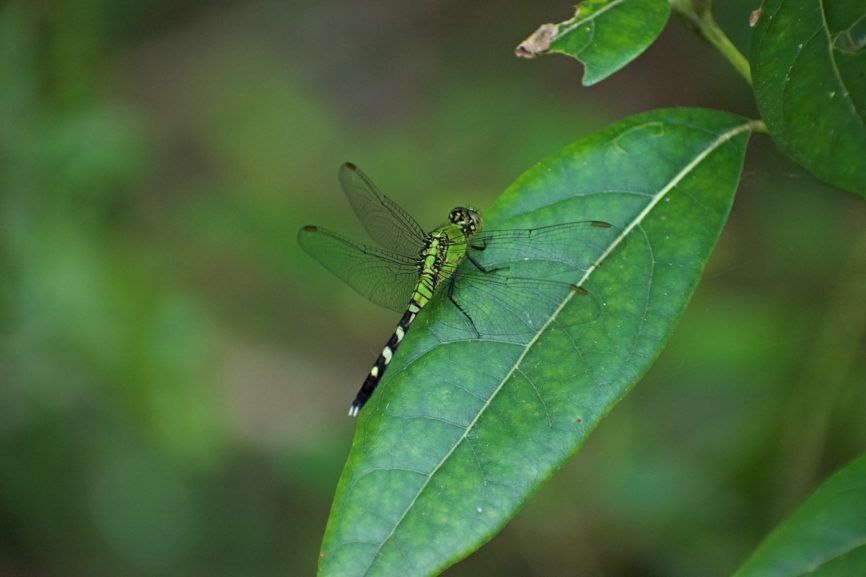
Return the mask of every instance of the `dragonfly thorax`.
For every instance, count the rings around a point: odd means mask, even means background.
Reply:
[[[444,263],[448,254],[449,240],[447,235],[442,231],[435,231],[429,234],[419,254],[418,270],[423,273],[425,271],[439,271]]]
[[[449,222],[460,227],[464,235],[469,236],[482,231],[483,227],[482,219],[480,213],[471,207],[456,207],[449,212]]]
[[[419,254],[418,268],[419,272],[419,283],[425,287],[429,293],[422,295],[429,298],[439,285],[450,278],[465,255],[466,251],[468,235],[462,232],[462,228],[456,224],[450,224],[428,234],[424,245]]]

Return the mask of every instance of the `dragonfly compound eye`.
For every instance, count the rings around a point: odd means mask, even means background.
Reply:
[[[483,228],[482,219],[480,214],[476,210],[469,209],[468,213],[470,224],[470,229],[473,233],[480,232]]]

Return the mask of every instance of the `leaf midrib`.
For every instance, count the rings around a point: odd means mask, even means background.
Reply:
[[[583,19],[579,19],[579,10],[580,6],[578,3],[578,13],[573,23],[565,26],[565,30],[557,30],[557,39],[571,32],[575,29],[583,25],[596,19],[596,18],[609,10],[626,1],[627,0],[614,0]]]
[[[361,576],[366,577],[369,573],[385,544],[389,542],[436,474],[465,440],[478,421],[511,377],[519,368],[523,360],[540,337],[557,318],[576,293],[572,292],[567,295],[556,309],[525,346],[511,368],[478,411],[477,415],[468,423],[463,433],[454,443],[451,448],[428,474],[426,479],[387,536],[382,540]],[[654,207],[701,162],[721,145],[738,135],[750,129],[753,121],[748,121],[729,130],[718,137],[673,177],[653,198],[647,205],[615,239],[596,261],[584,274],[576,285],[582,286],[605,258],[611,254],[636,226],[641,224]]]

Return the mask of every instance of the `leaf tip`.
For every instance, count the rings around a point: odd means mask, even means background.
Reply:
[[[532,59],[548,50],[558,31],[558,26],[554,24],[548,23],[542,25],[515,48],[515,55],[521,58]]]

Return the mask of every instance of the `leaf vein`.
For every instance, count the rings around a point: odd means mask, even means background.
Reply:
[[[604,13],[627,0],[613,0],[613,1],[599,9],[583,19],[579,19],[579,14],[573,19],[574,21],[566,26],[564,31],[557,30],[557,39],[579,27],[586,23],[591,22]],[[578,12],[579,10],[579,4],[578,6]]]
[[[523,377],[530,386],[534,392],[545,412],[548,428],[552,430],[553,426],[551,415],[546,402],[542,396],[540,391],[533,381],[522,369],[518,368],[516,371]]]
[[[826,12],[824,0],[818,0],[823,26],[823,30],[825,30],[828,44],[828,51],[830,60],[834,74],[844,94],[846,101],[854,116],[862,125],[866,124],[858,112],[851,98],[849,89],[843,79],[837,65],[834,55],[833,39],[830,34],[829,25],[826,16]]]

